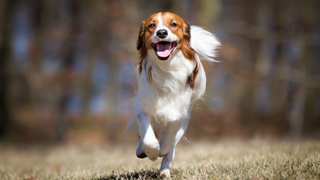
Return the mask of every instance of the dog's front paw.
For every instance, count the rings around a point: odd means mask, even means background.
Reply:
[[[156,139],[152,140],[150,139],[146,141],[145,140],[141,148],[146,154],[149,158],[149,159],[153,161],[157,160],[158,156],[159,156],[159,152],[160,146],[158,140]]]
[[[170,178],[170,169],[166,169],[168,168],[161,170],[158,171],[157,175],[161,178],[171,179]]]
[[[136,155],[137,157],[142,159],[148,156],[143,152],[138,152],[137,150]]]
[[[142,144],[139,136],[139,145],[136,151],[136,155],[138,158],[142,158],[142,159],[146,157],[148,156],[146,155],[144,150],[140,149],[142,148]]]

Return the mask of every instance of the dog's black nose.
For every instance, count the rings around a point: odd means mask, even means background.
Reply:
[[[157,37],[161,39],[165,39],[163,38],[167,37],[168,33],[167,30],[163,29],[161,29],[157,31]]]

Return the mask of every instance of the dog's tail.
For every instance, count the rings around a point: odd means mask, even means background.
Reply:
[[[198,26],[194,26],[194,24],[191,28],[190,32],[191,34],[190,44],[192,48],[196,51],[199,56],[200,60],[206,60],[210,62],[219,62],[213,59],[216,55],[216,48],[220,46],[221,45],[220,43],[214,35],[209,32]]]

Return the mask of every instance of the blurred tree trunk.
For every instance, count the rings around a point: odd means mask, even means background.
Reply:
[[[62,72],[60,76],[60,85],[62,90],[59,98],[58,109],[59,114],[57,118],[56,125],[56,140],[61,141],[63,140],[66,134],[68,126],[67,109],[67,104],[70,98],[73,87],[73,69],[72,67],[74,63],[75,59],[75,54],[77,39],[79,35],[79,31],[80,19],[79,14],[81,1],[75,0],[71,0],[73,1],[67,2],[70,4],[62,4],[62,6],[67,5],[70,16],[71,15],[69,24],[67,27],[69,28],[68,33],[68,37],[65,42],[65,46],[66,48],[62,50]],[[59,2],[62,3],[64,2]]]
[[[288,85],[285,90],[287,94],[287,104],[284,105],[288,110],[288,117],[287,117],[289,124],[289,134],[288,134],[290,138],[298,138],[302,136],[302,129],[304,117],[305,110],[304,112],[306,96],[305,93],[305,87],[302,86],[301,82],[293,83],[295,82],[287,82]],[[291,22],[287,22],[287,24],[283,24],[283,26],[286,30],[290,36],[292,40],[296,39],[295,44],[301,48],[301,53],[296,52],[296,56],[291,59],[287,59],[293,57],[286,57],[287,64],[285,68],[291,69],[295,69],[298,71],[292,72],[290,78],[294,81],[296,80],[297,72],[306,72],[306,61],[303,56],[307,54],[304,53],[308,53],[304,47],[303,40],[297,39],[298,35],[304,33],[304,30],[298,27],[301,25],[301,18],[302,12],[298,0],[293,0],[295,1],[290,1],[292,5],[288,6],[288,10],[297,10],[292,14],[292,18]],[[291,42],[288,42],[288,46]]]
[[[271,54],[272,49],[270,45],[272,43],[262,39],[260,48],[261,47],[258,51],[257,62],[255,65],[255,73],[259,78],[257,84],[257,89],[255,93],[255,106],[258,114],[260,118],[264,118],[270,114],[271,100],[270,101],[271,90],[270,85],[271,87],[271,81],[273,60]],[[260,1],[258,7],[258,11],[257,16],[259,19],[259,24],[257,25],[261,27],[261,34],[265,37],[272,37],[272,31],[270,31],[270,26],[273,22],[271,21],[273,20],[271,15],[272,11],[271,1]],[[261,125],[263,123],[256,121]],[[264,37],[259,36],[262,38]]]
[[[107,60],[110,68],[109,69],[109,81],[107,91],[108,116],[107,125],[107,132],[109,140],[114,141],[116,141],[118,137],[118,124],[119,124],[118,120],[119,116],[117,114],[117,97],[119,90],[119,84],[117,81],[117,71],[118,67],[117,59],[119,54],[121,50],[121,45],[116,43],[120,41],[120,38],[118,33],[111,29],[115,29],[111,26],[114,26],[122,22],[124,18],[120,17],[124,15],[123,13],[123,9],[122,12],[115,13],[115,12],[108,13],[108,19],[110,19],[107,30],[110,31],[106,33],[110,36],[105,38],[109,40],[110,44],[114,48],[111,48],[106,49],[108,56]],[[121,1],[116,1],[118,2],[111,5],[113,6],[117,9],[122,6]],[[112,51],[112,49],[117,49],[116,51]]]
[[[0,137],[4,135],[7,130],[9,129],[11,121],[11,102],[10,87],[12,67],[11,66],[11,27],[12,29],[11,23],[11,19],[13,12],[13,6],[16,0],[5,0],[0,2],[0,61]]]
[[[319,65],[319,51],[320,49],[319,40],[317,41],[316,37],[317,32],[319,36],[320,21],[319,16],[320,4],[320,0],[311,0],[300,4],[302,8],[302,12],[304,28],[303,30],[304,34],[303,39],[304,45],[304,53],[302,58],[304,71],[304,74],[311,75],[320,75],[319,70],[320,70]],[[303,121],[301,122],[300,131],[305,135],[310,135],[310,132],[312,132],[319,122],[316,122],[315,111],[319,111],[319,109],[315,109],[315,106],[317,98],[317,93],[319,93],[319,89],[305,88],[305,101],[301,111],[305,112],[302,115]],[[318,83],[320,80],[318,77]],[[307,79],[308,77],[303,78]]]
[[[42,68],[41,66],[43,62],[44,56],[44,50],[43,46],[45,45],[45,32],[46,23],[49,23],[50,16],[52,11],[51,11],[54,7],[52,3],[47,1],[39,0],[34,1],[35,6],[33,12],[33,18],[35,19],[34,26],[35,35],[34,40],[35,49],[38,49],[31,56],[32,69],[34,76],[38,82],[34,89],[33,95],[34,99],[33,100],[35,104],[35,108],[37,112],[37,132],[40,139],[46,140],[50,139],[50,134],[48,131],[47,125],[48,121],[48,117],[50,113],[49,108],[50,104],[48,96],[50,96],[51,91],[47,89],[46,84],[42,75]]]
[[[102,43],[100,42],[102,41],[100,36],[98,35],[104,34],[104,33],[100,31],[104,28],[99,26],[98,27],[93,25],[101,25],[102,15],[102,14],[98,9],[103,6],[101,1],[90,2],[88,1],[83,1],[80,6],[81,10],[82,11],[86,12],[91,19],[93,19],[84,26],[84,30],[88,36],[89,38],[87,43],[88,43],[86,63],[86,69],[82,83],[82,87],[83,91],[82,90],[83,106],[83,110],[81,114],[81,121],[85,122],[86,120],[87,122],[90,117],[90,102],[92,95],[93,86],[92,77],[94,70],[97,57],[97,50]]]
[[[241,120],[243,125],[249,125],[250,128],[256,121],[255,116],[254,95],[256,91],[254,79],[250,77],[246,77],[250,80],[248,82],[249,84],[245,86],[242,92],[242,99],[239,107],[241,115]],[[260,49],[261,41],[260,39],[256,39],[251,36],[244,36],[242,41],[242,43],[246,45],[242,47],[242,51],[247,53],[244,54],[243,60],[249,63],[251,65],[246,68],[248,75],[256,73],[254,68],[259,54],[258,53]],[[244,21],[250,26],[256,25],[257,21],[257,1],[253,0],[247,0],[242,4],[238,4],[241,8],[240,12],[242,13]],[[247,29],[252,30],[248,26]]]

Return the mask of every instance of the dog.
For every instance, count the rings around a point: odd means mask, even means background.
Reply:
[[[206,60],[210,62],[214,62],[215,50],[221,44],[214,35],[200,27],[196,26],[191,26],[184,20],[176,14],[168,12],[160,12],[152,15],[141,23],[137,43],[137,48],[139,55],[136,67],[136,73],[139,86],[138,91],[134,100],[134,112],[127,124],[126,132],[135,132],[139,141],[139,145],[136,151],[137,157],[142,158],[147,157],[154,162],[159,157],[163,157],[158,175],[161,177],[170,177],[170,168],[175,152],[175,146],[183,136],[188,126],[191,110],[195,101],[203,96],[206,88],[206,75],[202,64],[200,60]]]

